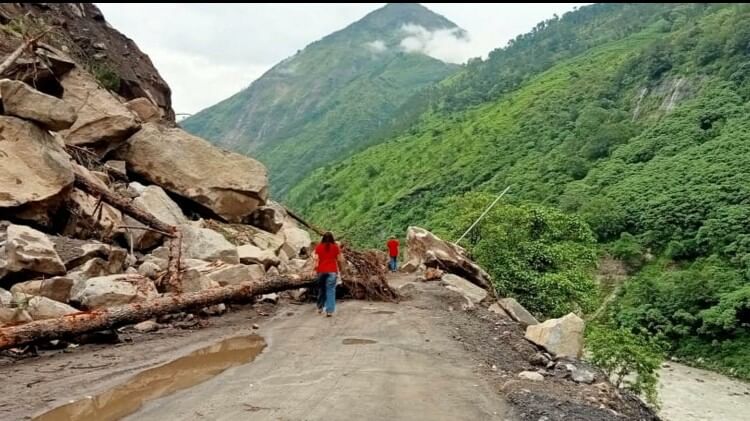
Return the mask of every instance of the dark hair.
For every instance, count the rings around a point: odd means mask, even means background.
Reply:
[[[334,244],[335,240],[333,234],[329,231],[323,234],[321,242],[322,243],[326,244],[326,250],[330,249],[330,244]]]

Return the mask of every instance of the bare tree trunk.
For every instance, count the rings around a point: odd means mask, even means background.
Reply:
[[[226,302],[248,300],[251,296],[304,287],[310,284],[311,279],[296,275],[291,275],[274,278],[260,283],[249,283],[205,290],[200,292],[163,296],[157,299],[98,310],[73,314],[54,319],[40,320],[14,326],[0,328],[0,349],[15,347],[39,341],[72,337],[88,332],[113,328],[136,323],[166,314],[174,313],[190,309],[200,308]]]
[[[50,31],[47,30],[34,37],[27,40],[23,41],[21,45],[9,55],[6,58],[0,65],[0,75],[5,72],[8,68],[12,66],[18,58],[22,55],[24,51],[32,48],[43,37]]]
[[[90,182],[83,175],[75,172],[75,185],[83,191],[97,198],[101,198],[101,200],[146,225],[161,231],[171,237],[175,236],[176,227],[164,223],[149,213],[142,210],[134,205],[125,198],[100,187]]]

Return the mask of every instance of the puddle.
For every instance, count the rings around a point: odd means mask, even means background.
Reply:
[[[34,418],[34,421],[74,421],[95,420],[99,421],[118,420],[137,411],[144,403],[190,387],[203,382],[234,366],[250,362],[265,348],[266,344],[262,337],[255,335],[231,338],[199,350],[161,366],[144,371],[136,375],[125,383],[94,397],[81,399],[54,409]]]
[[[342,340],[342,344],[347,345],[372,344],[377,343],[377,341],[368,339],[351,338],[347,338]]]
[[[380,310],[378,311],[372,312],[372,314],[395,314],[395,311]]]

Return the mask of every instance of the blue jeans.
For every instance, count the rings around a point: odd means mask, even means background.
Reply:
[[[398,267],[397,261],[397,257],[393,256],[391,256],[389,262],[389,268],[391,271],[392,272],[396,272],[396,271]]]
[[[319,290],[318,291],[317,308],[322,310],[325,305],[325,311],[328,313],[333,313],[335,309],[337,274],[332,272],[326,273],[319,273],[317,282]]]

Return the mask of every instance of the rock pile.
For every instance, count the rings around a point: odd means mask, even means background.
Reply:
[[[168,292],[160,282],[169,266],[168,234],[146,226],[84,190],[74,181],[78,177],[182,233],[180,291],[191,292],[248,282],[261,282],[270,274],[286,274],[305,267],[289,263],[307,256],[311,243],[310,235],[288,216],[282,206],[269,201],[266,167],[252,158],[218,149],[159,118],[164,113],[147,95],[126,101],[120,95],[103,87],[95,77],[69,57],[60,58],[70,65],[56,68],[52,75],[60,85],[39,83],[40,91],[22,80],[0,79],[0,93],[3,105],[0,120],[0,287],[0,324],[15,324],[73,313],[148,300]],[[43,93],[45,86],[57,86]]]

